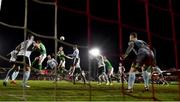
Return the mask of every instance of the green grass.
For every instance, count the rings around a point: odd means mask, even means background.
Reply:
[[[30,88],[23,89],[21,86],[21,81],[17,81],[17,85],[12,85],[8,83],[7,87],[2,86],[2,84],[0,86],[0,101],[24,101],[22,100],[31,101],[91,101],[141,101],[152,101],[152,92],[151,88],[149,92],[142,92],[143,90],[143,84],[135,84],[134,88],[134,92],[130,94],[123,94],[122,91],[122,84],[118,83],[115,82],[113,86],[108,86],[104,85],[98,86],[96,82],[91,82],[91,84],[89,85],[85,85],[81,83],[76,83],[78,84],[74,85],[70,82],[64,81],[60,81],[56,84],[51,81],[35,81],[31,80],[33,81],[29,81]],[[157,100],[164,101],[176,101],[180,100],[178,97],[179,97],[179,90],[178,85],[172,85],[166,86],[158,85],[154,85],[155,89],[155,97]],[[0,81],[1,84],[2,82],[3,81]],[[147,99],[145,98],[143,97],[147,97]],[[126,84],[125,87],[127,87]]]

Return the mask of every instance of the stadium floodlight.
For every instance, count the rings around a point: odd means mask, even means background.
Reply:
[[[94,48],[90,50],[89,49],[89,54],[95,57],[99,55],[100,55],[100,50],[98,48]]]
[[[1,6],[2,0],[0,0],[0,9],[1,11]]]

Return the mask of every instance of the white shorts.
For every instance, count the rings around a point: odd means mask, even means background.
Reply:
[[[61,60],[59,64],[60,65],[61,63],[61,67],[65,68],[65,61],[63,61]]]
[[[112,69],[108,69],[108,75],[113,75],[114,68],[110,68]]]
[[[43,62],[47,55],[45,54],[43,54],[39,56],[39,63],[37,64],[42,65]]]

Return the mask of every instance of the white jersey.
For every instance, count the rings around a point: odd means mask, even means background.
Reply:
[[[47,61],[47,66],[45,67],[50,67],[52,69],[56,67],[57,67],[58,63],[57,62],[54,58],[51,59]]]
[[[119,73],[124,73],[125,69],[124,66],[119,66]]]
[[[79,50],[77,49],[76,48],[71,56],[74,58],[79,58]]]
[[[10,62],[15,62],[16,60],[18,51],[16,50],[14,50],[10,52],[11,57],[10,58]]]
[[[161,69],[157,66],[155,66],[153,70],[154,71],[160,73],[158,74],[162,74],[163,73]]]
[[[27,40],[23,42],[20,44],[20,50],[18,54],[19,55],[25,56],[29,58],[31,54],[32,50],[29,50],[30,46],[32,46],[34,42],[33,40]]]
[[[98,68],[103,67],[105,67],[104,58],[102,56],[98,56],[97,58],[98,64]]]

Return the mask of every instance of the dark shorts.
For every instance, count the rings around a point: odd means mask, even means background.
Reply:
[[[74,58],[73,61],[73,66],[77,66],[75,65],[77,64],[79,59],[78,58]]]
[[[99,67],[98,70],[98,75],[100,75],[106,72],[105,69],[105,67],[101,66],[103,67]]]
[[[17,63],[14,61],[10,61],[11,66],[15,65]]]
[[[147,49],[142,48],[140,49],[139,50],[135,61],[133,62],[132,67],[139,68],[140,68],[144,65],[149,66],[154,66],[155,60],[154,59],[154,55],[152,51]]]
[[[30,65],[29,58],[25,56],[25,63],[24,64],[20,63],[16,63],[17,66],[24,67],[24,65],[28,65],[29,66]],[[21,62],[23,62],[24,58],[24,56],[17,56],[17,57],[16,61]]]
[[[81,74],[81,68],[75,68],[74,75],[77,74]]]

